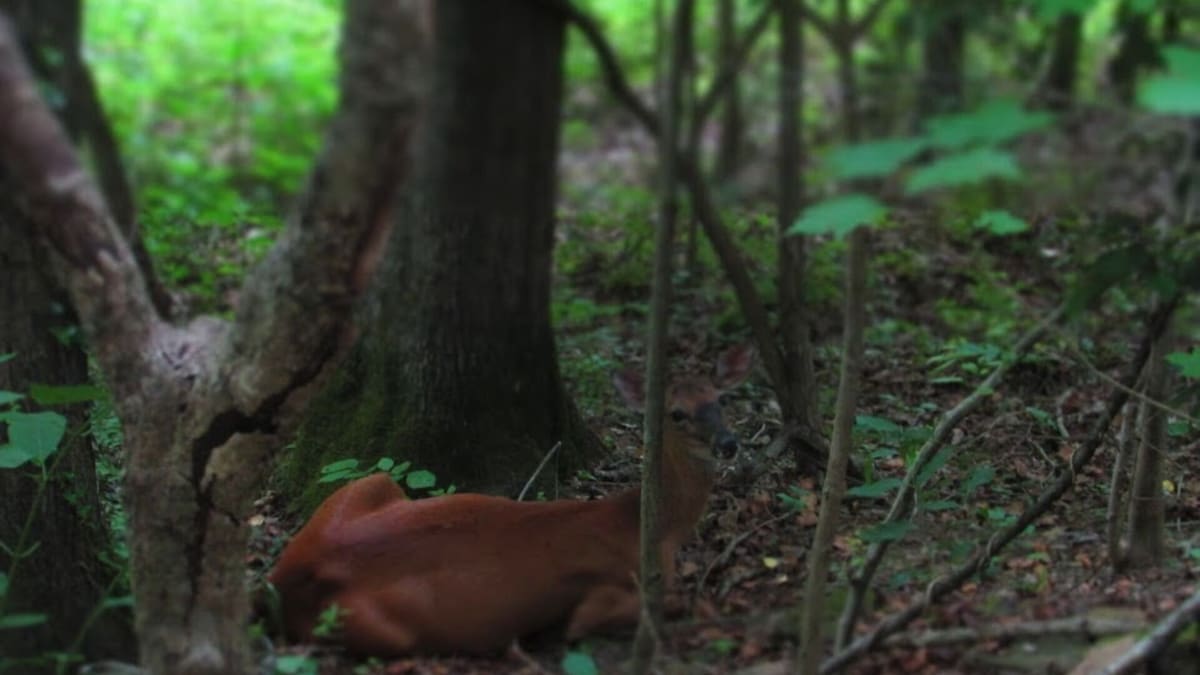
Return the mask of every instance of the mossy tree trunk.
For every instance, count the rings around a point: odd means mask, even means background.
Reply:
[[[300,506],[311,509],[326,492],[312,480],[321,465],[349,456],[369,461],[384,455],[436,473],[440,484],[453,483],[461,489],[513,494],[552,445],[562,440],[559,471],[575,466],[598,445],[563,390],[549,315],[564,25],[556,13],[522,0],[444,0],[434,5],[435,40],[431,96],[425,124],[417,145],[412,183],[373,297],[366,310],[366,333],[333,383],[311,407],[294,456],[283,469],[285,489],[303,493]]]

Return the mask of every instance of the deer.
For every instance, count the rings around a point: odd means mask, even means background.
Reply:
[[[384,472],[352,481],[329,496],[286,546],[268,579],[279,596],[285,633],[290,640],[314,641],[321,615],[335,606],[341,627],[333,639],[355,655],[387,657],[417,654],[495,654],[529,635],[560,629],[568,641],[637,624],[640,607],[636,575],[639,568],[640,486],[595,500],[514,501],[503,497],[463,493],[413,500]],[[736,436],[725,426],[719,402],[720,392],[742,382],[751,368],[752,350],[737,345],[718,356],[715,377],[675,377],[667,387],[663,440],[663,471],[660,511],[663,523],[660,547],[666,588],[675,586],[675,554],[692,536],[717,478],[718,459],[730,459],[739,450]],[[624,370],[612,376],[619,395],[635,410],[644,407],[643,380],[639,372]]]

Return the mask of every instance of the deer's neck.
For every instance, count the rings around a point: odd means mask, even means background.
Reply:
[[[663,473],[661,509],[664,539],[680,544],[690,538],[697,523],[704,513],[715,478],[715,463],[706,445],[693,437],[666,424],[664,428],[663,449]]]

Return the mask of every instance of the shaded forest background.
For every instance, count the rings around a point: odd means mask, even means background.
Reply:
[[[725,408],[746,446],[737,471],[726,476],[695,542],[680,559],[690,618],[672,625],[665,642],[686,672],[725,672],[780,663],[802,641],[797,618],[830,447],[852,447],[850,491],[832,539],[825,634],[866,673],[1071,668],[1091,645],[1038,645],[1039,660],[1018,653],[1052,622],[1088,617],[1125,637],[1194,599],[1198,538],[1195,305],[1200,197],[1200,3],[1187,0],[1055,0],[792,2],[705,0],[695,3],[690,36],[668,27],[675,4],[626,0],[576,1],[582,21],[557,2],[528,0],[529,22],[471,9],[436,36],[458,38],[497,61],[460,90],[489,104],[446,123],[480,129],[472,149],[508,133],[521,146],[414,170],[413,182],[438,198],[405,207],[407,256],[380,263],[385,283],[354,311],[368,334],[280,442],[269,491],[247,504],[250,578],[261,577],[293,528],[340,482],[374,469],[390,471],[418,495],[470,490],[514,494],[556,440],[568,439],[536,486],[540,498],[595,496],[637,481],[639,420],[612,395],[611,373],[644,360],[662,165],[644,105],[658,116],[669,46],[685,43],[679,220],[676,229],[669,351],[676,370],[703,367],[726,344],[756,342],[762,364],[754,381],[730,395]],[[171,0],[87,0],[78,43],[119,153],[119,167],[95,134],[73,134],[101,182],[115,171],[128,178],[127,205],[105,190],[112,212],[127,208],[158,281],[156,301],[177,324],[203,313],[234,324],[261,301],[243,285],[306,203],[305,183],[339,113],[338,46],[345,12],[340,2],[280,0],[208,4]],[[127,449],[103,359],[86,359],[63,292],[6,281],[5,307],[37,309],[36,328],[69,348],[71,375],[60,381],[22,364],[31,349],[9,335],[0,346],[0,416],[65,412],[60,435],[86,449],[12,460],[0,540],[7,544],[0,608],[10,646],[52,614],[76,614],[36,643],[42,669],[66,668],[79,658],[132,657],[126,511],[121,499]],[[521,382],[530,399],[488,416],[487,405],[518,389],[512,381],[463,384],[422,365],[411,388],[438,391],[450,404],[419,409],[448,426],[471,410],[460,436],[419,427],[380,344],[447,345],[434,306],[471,295],[472,284],[531,294],[528,324],[473,326],[478,337],[429,358],[442,363],[485,342],[519,347],[476,357],[540,375]],[[89,571],[76,607],[40,607],[28,598],[66,592],[21,580],[39,571],[35,541],[53,547],[50,523],[82,514],[81,556]],[[855,308],[866,317],[854,371],[862,383],[848,417],[836,410],[848,317]],[[61,46],[42,46],[41,94],[57,114],[69,113],[75,94],[46,75],[76,62]],[[459,296],[422,293],[421,260],[487,259],[449,284]],[[548,667],[608,669],[624,656],[610,645],[535,654]],[[281,672],[350,672],[338,656],[291,649],[273,665]],[[513,181],[445,186],[467,165],[512,164]],[[518,670],[521,663],[403,662],[395,672]],[[610,45],[631,89],[614,95],[612,72],[587,36],[588,16]],[[993,622],[1032,626],[1024,633],[923,640],[922,631],[981,630]],[[916,605],[917,623],[883,649],[878,628]],[[859,250],[865,300],[847,307],[847,264]],[[1048,516],[1028,508],[1059,485],[1075,489]],[[46,269],[46,258],[9,252],[8,269]],[[525,204],[496,201],[520,184],[538,186]],[[799,6],[803,37],[789,36],[780,17]],[[545,400],[551,421],[513,435]],[[455,247],[430,234],[469,221]],[[537,322],[554,329],[528,346],[519,331]],[[553,80],[561,62],[561,99],[532,95]],[[21,222],[21,203],[0,202],[0,221]],[[552,46],[505,53],[505,42]],[[560,55],[548,35],[567,27]],[[13,442],[19,417],[1,417]],[[19,18],[29,3],[0,3]],[[448,208],[475,202],[483,215]]]

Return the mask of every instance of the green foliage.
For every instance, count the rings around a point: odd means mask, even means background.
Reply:
[[[1017,102],[1006,99],[993,99],[968,112],[932,117],[925,125],[924,137],[931,146],[948,150],[956,150],[982,146],[994,146],[1007,142],[1027,133],[1044,128],[1050,124],[1054,117],[1044,112],[1031,112],[1024,109]]]
[[[331,604],[319,613],[317,622],[312,631],[313,635],[319,638],[328,639],[337,635],[341,630],[343,626],[343,618],[345,615],[346,611],[335,602]]]
[[[278,655],[274,660],[275,675],[318,675],[319,671],[319,662],[309,655],[293,654]]]
[[[805,509],[807,502],[807,498],[812,492],[798,486],[789,486],[786,493],[777,493],[777,497],[784,507],[792,511],[799,512]]]
[[[1200,379],[1200,349],[1193,347],[1190,352],[1178,352],[1172,353],[1166,356],[1166,360],[1178,369],[1182,376],[1191,379]]]
[[[974,221],[973,225],[976,229],[983,230],[995,235],[1003,236],[1022,233],[1029,229],[1029,225],[1022,219],[1005,210],[988,210],[983,213]]]
[[[374,464],[366,468],[359,468],[360,460],[352,458],[343,459],[326,465],[321,468],[318,483],[331,483],[356,480],[376,473],[385,472],[396,482],[403,482],[408,488],[416,490],[427,490],[431,495],[448,494],[453,493],[456,488],[452,485],[443,490],[435,489],[436,477],[432,472],[425,470],[411,470],[411,462],[398,462],[389,457],[382,457]]]
[[[960,187],[977,183],[993,178],[1014,179],[1021,177],[1021,172],[1014,157],[1010,153],[990,148],[978,148],[942,157],[925,166],[915,170],[909,177],[906,186],[908,194],[918,194],[932,189]]]
[[[881,177],[890,175],[928,146],[928,140],[924,138],[893,138],[883,140],[837,147],[832,150],[827,161],[836,178],[846,180]]]
[[[912,529],[914,525],[911,521],[905,520],[881,523],[866,529],[860,533],[861,538],[868,543],[881,543],[898,541],[906,536]]]
[[[793,225],[786,231],[790,235],[803,234],[812,235],[833,233],[839,240],[859,226],[877,224],[888,211],[879,201],[865,194],[848,194],[821,202],[805,210]]]
[[[1139,91],[1138,100],[1146,109],[1163,114],[1190,115],[1200,114],[1200,50],[1177,47],[1167,47],[1162,51],[1168,66],[1167,72],[1147,79],[1142,85]]]
[[[592,656],[587,652],[576,650],[569,650],[562,659],[561,666],[566,675],[598,675],[599,671],[597,666]]]
[[[84,38],[86,52],[136,190],[143,237],[165,280],[198,296],[206,310],[239,281],[245,265],[263,255],[281,221],[280,213],[298,188],[318,148],[321,128],[335,107],[335,52],[339,11],[332,3],[295,3],[288,0],[267,0],[255,3],[195,3],[184,0],[95,0],[88,2]]]

